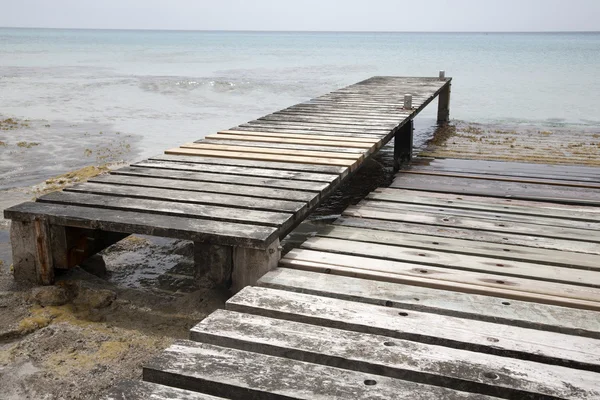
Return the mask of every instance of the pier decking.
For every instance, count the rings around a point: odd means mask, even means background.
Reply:
[[[215,312],[192,329],[189,341],[179,341],[144,367],[144,383],[133,384],[158,398],[215,395],[230,399],[537,399],[600,399],[600,189],[600,169],[454,160],[417,159],[408,171],[399,172],[390,187],[378,189],[357,205],[349,207],[338,220],[284,256],[278,267],[261,278],[256,286],[243,289],[226,303],[226,309]],[[144,399],[128,386],[115,388],[105,399],[116,399],[125,390],[131,399]],[[470,185],[476,179],[484,180],[488,186]],[[444,181],[428,181],[422,177],[442,177]],[[464,166],[469,167],[469,176],[462,176]],[[186,392],[168,392],[170,386]],[[551,175],[553,181],[536,175]]]
[[[12,220],[11,237],[15,278],[45,284],[53,283],[55,269],[67,269],[132,233],[155,235],[194,241],[197,269],[218,284],[229,285],[236,291],[250,284],[276,265],[280,257],[279,240],[292,230],[312,210],[382,146],[395,137],[397,163],[409,159],[412,146],[412,119],[435,98],[440,96],[438,111],[440,119],[447,120],[451,79],[375,77],[236,127],[166,151],[164,155],[157,156],[75,186],[5,210],[5,218]],[[412,93],[412,106],[404,108],[405,93]]]

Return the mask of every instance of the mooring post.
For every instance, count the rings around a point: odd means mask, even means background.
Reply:
[[[449,120],[450,102],[451,86],[450,82],[446,82],[448,83],[443,87],[438,96],[438,111],[437,120],[438,124],[443,123],[447,123]],[[445,80],[445,71],[440,71],[439,76],[440,80]]]
[[[404,104],[403,108],[406,110],[412,110],[412,94],[405,94],[404,97]]]
[[[394,141],[394,171],[398,171],[403,163],[407,163],[411,161],[412,157],[413,139],[414,123],[412,118],[399,128],[395,134]]]

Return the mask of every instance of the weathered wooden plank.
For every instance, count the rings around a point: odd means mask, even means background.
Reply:
[[[263,154],[289,155],[294,156],[299,156],[323,158],[335,158],[361,161],[364,157],[362,153],[341,153],[330,151],[317,151],[305,150],[289,149],[260,147],[249,147],[233,145],[219,144],[204,142],[197,142],[179,146],[182,148],[215,150],[239,152],[247,152]]]
[[[401,203],[368,199],[360,202],[358,205],[362,207],[373,208],[378,208],[386,210],[396,210],[416,212],[421,212],[427,214],[435,214],[450,215],[458,217],[465,217],[481,219],[500,222],[514,222],[535,225],[547,225],[551,226],[573,228],[585,230],[600,230],[600,222],[581,221],[575,220],[556,218],[544,215],[537,215],[531,216],[480,210],[461,209],[452,207]],[[541,226],[537,229],[544,229]],[[587,234],[593,234],[591,231]]]
[[[275,128],[291,130],[309,130],[315,132],[330,132],[335,131],[342,132],[346,134],[364,134],[368,133],[383,134],[391,130],[387,128],[368,127],[360,127],[356,126],[323,124],[307,123],[298,122],[290,123],[279,121],[251,121],[231,129],[242,130],[242,128],[247,128],[254,130],[266,131],[268,129]]]
[[[296,114],[282,115],[272,114],[267,116],[259,118],[258,121],[291,122],[325,123],[335,125],[339,124],[352,126],[354,125],[362,127],[371,126],[382,127],[391,129],[401,121],[404,117],[388,118],[383,120],[364,117],[359,118],[341,117],[317,116],[318,115],[306,116]]]
[[[144,380],[156,383],[177,386],[184,389],[199,391],[232,399],[247,400],[288,400],[292,399],[313,400],[356,399],[381,399],[414,400],[416,392],[424,398],[453,400],[462,399],[493,399],[484,395],[472,394],[439,387],[395,379],[382,376],[358,372],[256,353],[188,341],[178,341],[160,355],[144,366],[143,374]]]
[[[259,286],[370,304],[420,311],[509,325],[600,339],[600,320],[597,312],[528,302],[497,297],[479,295],[365,279],[286,268],[278,268],[263,276],[258,282]]]
[[[299,104],[275,113],[273,115],[291,115],[314,116],[342,117],[347,118],[360,118],[367,117],[373,119],[380,119],[385,120],[391,117],[395,117],[400,120],[404,118],[406,114],[401,112],[396,108],[389,108],[386,110],[371,110],[359,107],[354,108],[346,107],[331,107],[313,104]]]
[[[495,197],[508,197],[518,199],[574,204],[600,206],[600,190],[576,188],[570,188],[566,189],[550,185],[518,183],[447,177],[423,176],[417,176],[409,174],[398,174],[390,187],[428,191],[434,191],[459,194],[479,195]]]
[[[472,196],[465,196],[440,193],[422,192],[399,189],[384,189],[380,188],[369,194],[366,198],[381,201],[387,201],[399,203],[414,204],[437,206],[511,214],[560,218],[571,220],[600,222],[600,208],[570,206],[557,204],[506,200],[494,198],[484,198]]]
[[[249,121],[246,125],[260,124],[263,125],[290,126],[306,127],[317,128],[317,127],[324,128],[328,130],[353,130],[357,129],[358,131],[376,128],[387,130],[393,129],[398,123],[390,123],[386,125],[373,125],[369,123],[359,124],[336,122],[327,122],[305,121],[295,121],[261,120],[256,120],[254,121]]]
[[[600,256],[589,254],[571,252],[562,250],[536,249],[528,247],[511,245],[504,243],[500,244],[470,240],[456,239],[452,237],[441,238],[437,236],[407,233],[406,231],[399,231],[395,232],[345,226],[331,225],[325,227],[318,232],[318,236],[366,242],[394,245],[418,249],[427,249],[457,254],[472,255],[493,258],[497,260],[507,260],[522,261],[591,270],[600,270]]]
[[[321,180],[326,179],[330,181],[336,178],[332,175],[338,175],[343,178],[349,173],[349,168],[341,166],[314,165],[309,165],[301,163],[281,162],[224,158],[172,155],[163,155],[154,156],[149,160],[189,163],[208,165],[233,166],[239,166],[251,168],[262,168],[271,170],[294,171],[300,171],[307,172],[314,175],[319,174],[329,175],[326,177],[320,177]]]
[[[593,339],[472,320],[415,311],[410,310],[406,312],[393,308],[259,287],[247,287],[230,299],[225,305],[228,310],[352,331],[366,333],[472,351],[587,370],[596,372],[600,371],[600,341]]]
[[[293,249],[281,260],[280,265],[292,268],[306,269],[306,263],[315,263],[333,267],[340,266],[353,269],[368,276],[371,272],[380,272],[400,276],[416,277],[431,282],[430,288],[442,282],[464,283],[493,289],[500,288],[515,292],[513,298],[521,296],[536,294],[554,296],[567,299],[582,300],[596,303],[600,308],[600,291],[597,287],[581,286],[549,281],[542,281],[537,277],[530,278],[502,275],[493,270],[486,272],[478,272],[452,269],[415,263],[372,258],[372,255],[366,256],[339,254],[316,250],[302,249]]]
[[[303,145],[279,143],[252,142],[244,141],[234,141],[226,140],[226,136],[225,139],[208,139],[204,138],[193,143],[207,143],[214,144],[238,146],[246,148],[249,147],[261,147],[273,149],[279,149],[302,150],[324,152],[330,152],[352,154],[368,154],[368,152],[363,149],[340,147],[330,147],[310,145]]]
[[[577,181],[561,180],[542,178],[527,178],[498,175],[487,175],[470,173],[454,172],[445,172],[422,170],[411,168],[411,169],[403,171],[403,173],[432,176],[450,177],[455,178],[473,179],[506,182],[511,182],[531,184],[533,185],[540,184],[557,186],[596,189],[600,189],[600,184]]]
[[[368,143],[373,144],[378,143],[381,139],[366,137],[354,137],[340,136],[344,134],[331,136],[331,133],[327,134],[304,133],[302,134],[282,133],[257,131],[241,130],[227,130],[218,132],[219,135],[235,135],[264,137],[287,138],[296,139],[319,140],[326,140],[340,142],[349,142]]]
[[[597,384],[600,375],[593,372],[577,370],[496,356],[424,344],[381,336],[330,328],[242,313],[221,310],[213,313],[191,330],[191,339],[209,344],[346,369],[444,387],[458,390],[508,398],[526,398],[532,395],[558,397],[566,399],[593,399],[600,395],[600,389]]]
[[[364,218],[368,218],[435,225],[441,227],[459,227],[497,232],[511,233],[525,235],[574,240],[600,243],[600,235],[596,235],[588,231],[579,229],[562,227],[548,226],[541,227],[523,223],[502,221],[498,222],[479,218],[467,217],[455,217],[449,214],[424,214],[420,212],[395,210],[389,210],[359,206],[352,206],[344,211],[343,215]]]
[[[38,198],[39,202],[79,206],[94,207],[118,211],[123,210],[144,213],[150,213],[179,216],[191,218],[209,219],[219,221],[247,223],[277,227],[287,231],[296,222],[293,214],[287,213],[251,210],[220,206],[193,204],[135,198],[120,197],[74,192],[54,192]]]
[[[181,400],[225,400],[221,397],[216,397],[192,391],[183,390],[178,388],[140,381],[125,381],[114,386],[105,394],[99,399],[104,400],[172,400],[176,399]]]
[[[358,142],[339,140],[326,140],[310,139],[284,138],[263,136],[247,135],[241,135],[227,134],[227,139],[230,140],[256,141],[261,142],[286,143],[301,144],[337,147],[342,147],[366,149],[376,148],[380,147],[377,142],[373,143],[363,142]],[[206,138],[211,139],[217,139],[223,136],[218,135],[207,135]]]
[[[571,268],[558,267],[545,264],[518,261],[500,260],[495,258],[444,252],[426,249],[416,249],[395,244],[394,245],[374,243],[327,237],[313,237],[308,239],[302,244],[301,248],[338,254],[355,255],[374,258],[373,262],[380,260],[400,261],[422,265],[428,265],[456,270],[479,272],[487,272],[499,275],[538,279],[536,280],[600,288],[600,265],[596,265],[590,270],[583,270]]]
[[[280,189],[289,189],[298,190],[314,193],[324,193],[330,185],[326,183],[313,182],[305,181],[263,177],[263,178],[240,175],[233,175],[216,173],[173,170],[153,168],[135,167],[124,167],[110,172],[115,175],[136,176],[153,178],[157,178],[175,179],[185,181],[204,182],[227,183],[238,185]]]
[[[163,200],[188,203],[223,205],[225,204],[230,207],[268,211],[273,211],[295,213],[301,213],[306,211],[307,207],[307,202],[267,199],[217,193],[194,192],[172,188],[164,188],[138,187],[108,184],[94,183],[90,182],[76,185],[64,190],[71,192],[78,192],[116,196],[121,196],[131,198]]]
[[[175,155],[198,156],[204,156],[254,160],[267,161],[288,162],[309,164],[341,166],[348,167],[352,169],[357,165],[357,161],[353,160],[346,160],[334,158],[316,157],[307,157],[284,155],[278,155],[259,153],[239,152],[184,148],[173,148],[165,151],[165,154]]]
[[[539,164],[503,161],[454,159],[447,158],[441,159],[417,158],[414,164],[421,170],[431,170],[445,172],[473,173],[520,177],[539,178],[544,178],[560,180],[564,179],[569,180],[600,183],[600,169],[594,167],[563,165]]]
[[[293,268],[322,273],[361,278],[370,280],[404,284],[454,291],[464,293],[492,296],[501,296],[510,299],[534,302],[544,304],[594,311],[600,311],[600,307],[597,301],[582,300],[563,297],[559,295],[547,295],[536,293],[522,292],[494,287],[483,287],[477,284],[430,279],[379,271],[374,269],[362,270],[353,267],[341,266],[309,261],[286,260],[282,261],[281,265],[285,267]]]
[[[134,186],[144,187],[165,188],[174,188],[180,190],[185,190],[203,192],[234,194],[250,197],[255,197],[284,200],[290,200],[309,203],[310,206],[315,205],[319,197],[317,194],[309,192],[284,189],[275,189],[263,187],[243,186],[235,184],[187,181],[160,178],[146,177],[134,177],[110,174],[97,177],[89,180],[88,182]]]
[[[271,227],[217,221],[193,219],[166,215],[121,211],[117,213],[111,210],[97,208],[61,205],[37,202],[27,202],[4,210],[5,218],[21,221],[30,221],[37,217],[44,216],[51,225],[68,226],[134,234],[143,234],[234,246],[258,248],[265,248],[278,237],[278,229]]]
[[[340,180],[339,176],[327,174],[312,173],[297,171],[289,171],[273,169],[255,168],[243,166],[215,165],[188,162],[174,161],[162,161],[158,156],[156,159],[143,161],[133,164],[132,167],[147,168],[175,171],[185,171],[195,173],[200,172],[213,173],[221,175],[235,175],[247,177],[282,179],[291,181],[289,182],[299,181],[310,182],[323,185],[335,184]]]
[[[503,244],[509,244],[534,248],[540,248],[571,252],[575,252],[593,254],[600,254],[600,247],[595,243],[583,242],[575,240],[569,240],[514,234],[502,232],[493,232],[470,229],[466,228],[442,227],[434,225],[426,225],[415,223],[362,218],[346,217],[340,217],[333,224],[382,231],[402,232],[446,238],[454,238],[468,240],[470,241]]]
[[[251,132],[255,131],[277,133],[303,134],[316,135],[343,137],[365,138],[372,139],[380,139],[388,134],[390,130],[384,129],[349,129],[339,130],[325,129],[318,127],[313,127],[309,126],[303,127],[289,127],[278,125],[273,125],[265,123],[254,123],[252,124],[244,124],[231,129],[233,131]]]

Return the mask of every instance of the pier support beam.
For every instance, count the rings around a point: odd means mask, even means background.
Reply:
[[[398,171],[402,164],[410,162],[412,158],[414,124],[413,120],[409,120],[395,133],[394,142],[394,171]]]
[[[278,239],[265,249],[258,249],[207,244],[200,242],[194,242],[194,259],[196,267],[196,275],[198,279],[206,279],[212,284],[219,287],[228,288],[234,293],[249,285],[254,285],[260,277],[276,267],[281,257],[280,243]]]
[[[437,124],[443,124],[449,122],[450,109],[450,105],[451,85],[449,82],[441,91],[438,96],[438,103]]]

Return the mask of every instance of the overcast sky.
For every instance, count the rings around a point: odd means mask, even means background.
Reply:
[[[293,0],[57,0],[0,0],[0,26],[10,27],[92,28],[125,29],[235,30],[301,30],[334,31],[600,31],[600,0]]]

